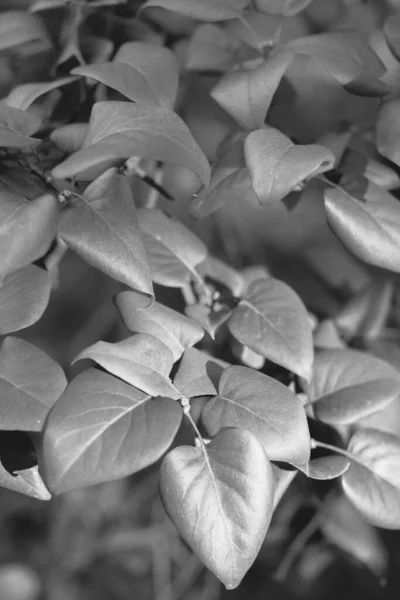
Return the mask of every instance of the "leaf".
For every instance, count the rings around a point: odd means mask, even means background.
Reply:
[[[116,90],[134,102],[142,102],[172,108],[175,102],[179,83],[179,67],[174,54],[167,48],[144,42],[129,42],[121,46],[116,55],[113,62],[80,66],[72,70],[72,74],[88,77],[104,84]]]
[[[183,396],[189,399],[194,397],[201,396],[216,395],[216,386],[223,370],[227,365],[221,361],[195,348],[190,348],[185,351],[174,379],[174,386],[181,392]]]
[[[320,323],[316,329],[313,334],[314,347],[320,349],[342,349],[346,347],[346,345],[342,339],[337,325],[336,321],[330,319],[326,319]]]
[[[69,0],[35,0],[29,8],[30,12],[35,12],[62,7],[68,5]]]
[[[376,143],[378,151],[384,156],[398,165],[400,165],[400,145],[399,141],[400,131],[400,120],[399,116],[400,110],[400,99],[394,99],[386,102],[382,103],[379,109],[376,127]]]
[[[293,53],[282,50],[273,56],[254,66],[254,61],[225,75],[212,90],[211,95],[229,115],[233,117],[240,126],[251,131],[262,128],[271,103],[275,93],[293,57]]]
[[[147,209],[140,209],[137,214],[143,241],[150,267],[151,275],[154,282],[169,287],[185,287],[193,277],[199,278],[195,268],[206,259],[208,252],[207,248],[199,238],[180,222],[165,215],[161,210]]]
[[[387,17],[384,23],[383,28],[383,32],[385,36],[388,46],[393,55],[400,61],[400,17],[399,13],[393,13]]]
[[[130,331],[134,332],[151,334],[156,337],[169,347],[172,352],[175,362],[179,359],[185,350],[199,342],[204,337],[204,331],[194,322],[178,312],[157,302],[147,309],[140,308],[140,304],[142,300],[135,292],[129,291],[125,291],[117,295],[115,302],[118,309],[126,326]]]
[[[231,333],[237,340],[255,352],[306,379],[310,379],[313,360],[313,352],[312,333],[307,312],[301,300],[291,287],[274,278],[256,280],[251,283],[246,293],[228,321],[228,326]]]
[[[30,14],[26,11],[6,11],[1,13],[0,28],[0,51],[7,50],[21,44],[38,40],[42,40],[49,43],[48,35],[44,26],[39,18]]]
[[[156,462],[170,446],[180,425],[182,412],[178,403],[165,398],[153,399],[131,386],[107,374],[94,369],[89,369],[77,376],[69,385],[51,412],[46,426],[43,444],[43,457],[45,478],[51,490],[58,494],[66,491],[117,479],[139,471]]]
[[[0,336],[29,327],[35,323],[40,319],[47,307],[50,296],[52,283],[49,273],[35,265],[29,265],[6,276],[0,286]]]
[[[214,341],[216,333],[220,326],[224,324],[228,320],[232,313],[232,309],[227,306],[222,305],[219,309],[215,309],[200,303],[198,304],[190,305],[185,308],[186,315],[200,325],[210,336]]]
[[[348,425],[381,410],[400,397],[400,380],[399,375],[393,367],[383,361],[364,353],[353,350],[326,350],[317,354],[314,361],[313,375],[309,385],[304,388],[312,405],[316,417],[323,422],[335,425]]]
[[[12,337],[7,337],[3,342],[0,348],[0,401],[2,417],[0,423],[0,430],[41,431],[47,415],[66,387],[67,383],[63,370],[55,361],[37,347],[25,341]]]
[[[6,192],[0,187],[0,254],[2,258],[0,269],[0,278],[11,272],[26,266],[42,257],[48,250],[57,232],[60,215],[60,206],[55,195],[51,194],[44,194],[30,201],[11,193]]]
[[[247,367],[237,366],[231,366],[223,372],[219,382],[218,395],[206,404],[202,412],[202,420],[209,435],[214,437],[222,427],[235,427],[250,431],[263,446],[267,455],[270,460],[286,462],[297,465],[303,465],[309,461],[310,455],[310,438],[305,411],[300,401],[287,387],[270,377]]]
[[[41,123],[37,116],[21,110],[7,106],[4,102],[0,102],[0,146],[5,147],[14,148],[33,147],[41,143],[41,139],[30,137],[40,128]]]
[[[237,587],[257,556],[270,522],[274,492],[274,479],[271,467],[261,444],[249,432],[236,429],[224,429],[204,448],[182,446],[174,449],[163,460],[160,475],[160,492],[166,511],[185,540],[204,564],[230,589]]]
[[[66,153],[70,153],[78,151],[81,147],[87,134],[88,126],[86,123],[72,123],[55,129],[51,132],[50,137],[51,141],[62,151]]]
[[[44,483],[39,473],[37,466],[22,471],[16,472],[12,475],[6,471],[0,463],[0,487],[4,488],[29,496],[38,500],[46,501],[51,499],[51,495]]]
[[[204,276],[226,287],[231,292],[234,297],[240,296],[243,291],[244,286],[244,282],[242,274],[234,268],[223,261],[209,254],[200,266],[199,264],[198,270],[202,276]]]
[[[400,205],[397,199],[388,192],[370,182],[363,200],[358,199],[338,189],[328,189],[324,191],[326,215],[331,228],[345,246],[356,256],[369,264],[396,272],[400,272]]]
[[[299,145],[294,145],[289,138],[276,129],[266,126],[265,128],[254,131],[247,136],[244,147],[245,161],[250,173],[253,188],[261,204],[267,205],[275,203],[281,200],[298,185],[307,179],[329,170],[334,166],[335,158],[331,151],[319,144]]]
[[[274,495],[273,512],[274,512],[280,501],[295,477],[297,475],[298,471],[294,469],[288,470],[279,467],[271,462],[271,465],[274,477],[275,487]]]
[[[90,264],[108,275],[147,296],[148,301],[154,296],[147,259],[141,238],[137,221],[137,215],[130,185],[128,179],[112,170],[104,173],[87,187],[84,194],[79,199],[69,202],[63,211],[59,234],[66,244]]]
[[[337,455],[329,455],[311,459],[307,466],[306,473],[309,478],[320,480],[331,480],[337,478],[345,473],[350,466],[350,460],[343,456]]]
[[[179,399],[181,395],[172,384],[169,375],[173,365],[173,356],[171,350],[159,340],[150,334],[137,334],[117,343],[98,342],[83,351],[74,359],[74,363],[83,359],[89,359],[95,361],[109,372],[153,397],[158,396],[165,396],[175,399]]]
[[[113,101],[95,103],[92,110],[88,132],[82,149],[72,155],[54,168],[52,174],[55,179],[63,179],[75,176],[91,179],[90,170],[97,166],[133,156],[155,159],[185,166],[197,174],[204,184],[209,185],[210,169],[207,159],[186,125],[174,111],[164,107]]]
[[[201,0],[201,2],[198,0],[147,0],[141,10],[151,7],[160,7],[199,20],[204,20],[210,22],[220,21],[239,17],[243,11],[249,5],[251,0]]]
[[[37,83],[28,83],[16,86],[12,90],[4,100],[5,103],[9,106],[20,110],[25,111],[39,98],[45,94],[49,93],[49,92],[64,86],[77,80],[77,77],[66,77],[54,81]]]
[[[288,17],[293,16],[304,9],[313,0],[255,0],[255,4],[257,9],[272,15],[278,14],[283,15]]]
[[[187,50],[186,69],[190,71],[219,71],[224,72],[234,64],[234,53],[238,46],[233,37],[229,36],[223,28],[217,25],[210,23],[206,23],[198,26],[191,38]]]
[[[355,30],[344,30],[302,37],[292,40],[287,44],[287,48],[296,53],[305,54],[318,62],[321,68],[328,72],[342,86],[349,92],[356,95],[378,97],[388,94],[393,88],[379,79],[385,72],[385,67],[380,59],[364,40],[362,36]]]
[[[342,484],[344,493],[368,522],[376,526],[389,529],[400,529],[400,439],[396,436],[373,429],[366,428],[357,430],[349,442],[348,451],[353,458],[350,468],[342,477]]]

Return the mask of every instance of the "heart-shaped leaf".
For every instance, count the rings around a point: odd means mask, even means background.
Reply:
[[[172,109],[175,102],[179,80],[179,67],[174,54],[167,48],[153,44],[141,42],[129,42],[121,46],[116,55],[113,62],[84,65],[73,69],[72,74],[88,77],[104,84],[116,90],[134,102],[143,102],[156,105],[162,105]]]
[[[270,460],[286,462],[296,465],[303,465],[309,461],[310,455],[310,438],[305,411],[300,401],[287,387],[270,377],[249,368],[238,366],[233,366],[223,371],[219,384],[218,395],[207,403],[202,412],[202,420],[209,435],[214,436],[222,427],[236,427],[250,431],[259,441],[263,446],[267,455]]]
[[[152,399],[137,389],[107,374],[94,369],[89,369],[77,376],[69,385],[51,412],[46,426],[43,445],[43,457],[46,482],[54,492],[58,493],[120,478],[143,469],[158,460],[170,446],[180,425],[182,413],[179,404],[171,400],[162,398]]]
[[[353,436],[348,447],[348,451],[353,458],[350,467],[342,477],[342,486],[346,495],[366,519],[372,524],[379,527],[390,529],[400,529],[400,439],[396,436],[370,428],[357,430]]]
[[[400,203],[390,193],[370,182],[363,199],[357,199],[343,190],[335,189],[328,189],[324,191],[326,214],[330,225],[334,232],[347,248],[359,258],[370,264],[396,272],[400,272]]]
[[[75,358],[74,362],[84,359],[89,359],[96,362],[111,373],[143,391],[151,396],[166,396],[178,400],[181,396],[168,377],[174,362],[171,350],[156,337],[146,334],[137,334],[117,343],[98,342],[83,351]]]
[[[202,263],[206,257],[208,252],[207,248],[201,240],[178,220],[171,219],[160,210],[146,209],[139,209],[138,214],[138,220],[150,268],[152,278],[155,283],[169,287],[184,287],[189,283],[192,277],[198,278],[196,267]]]
[[[313,351],[312,332],[308,317],[308,313],[301,300],[291,287],[282,282],[272,278],[256,280],[252,282],[228,322],[229,330],[237,340],[257,353],[306,379],[310,378],[313,359]]]
[[[14,148],[33,147],[41,143],[41,139],[30,137],[41,127],[41,122],[38,117],[30,113],[8,106],[4,102],[0,102],[0,146]]]
[[[382,103],[379,109],[378,117],[376,125],[376,142],[378,151],[384,156],[398,165],[400,165],[400,115],[400,99],[393,99],[386,102]]]
[[[226,20],[235,18],[240,16],[244,9],[249,5],[251,0],[201,0],[201,3],[197,0],[147,0],[141,10],[151,7],[159,7],[199,20],[204,20],[209,22]]]
[[[34,345],[14,337],[8,337],[3,342],[0,348],[0,411],[2,415],[0,419],[0,430],[38,431],[42,429],[47,414],[65,389],[67,382],[63,371],[59,365],[46,354]]]
[[[317,354],[314,361],[313,375],[309,385],[305,388],[309,398],[313,405],[315,416],[323,422],[335,425],[346,425],[351,424],[382,409],[400,397],[400,380],[399,375],[393,367],[383,361],[364,353],[353,350],[326,350]]]
[[[262,446],[251,433],[235,429],[224,429],[205,447],[199,448],[184,446],[176,448],[164,458],[161,468],[160,490],[162,499],[167,512],[183,537],[195,553],[214,574],[230,589],[237,587],[257,556],[270,522],[274,492],[274,479],[271,467]]]
[[[233,117],[240,126],[251,131],[262,128],[273,97],[293,57],[293,53],[282,50],[272,57],[254,66],[253,62],[225,75],[220,80],[211,92],[212,97]]]
[[[127,328],[133,332],[150,334],[161,340],[172,352],[175,362],[181,357],[184,351],[199,342],[204,337],[204,330],[193,321],[174,310],[157,302],[147,309],[140,308],[143,299],[134,292],[130,291],[126,291],[118,294],[115,300],[118,309]]]
[[[0,286],[0,336],[26,328],[30,326],[39,320],[43,314],[48,304],[52,287],[51,278],[48,272],[34,265],[33,264],[13,272],[6,276]]]
[[[184,397],[189,398],[199,396],[216,395],[216,386],[223,371],[228,365],[222,361],[218,360],[202,351],[194,348],[190,348],[184,352],[178,371],[174,379],[174,386],[181,392]]]
[[[56,234],[58,226],[60,213],[60,206],[54,194],[44,194],[30,201],[11,193],[4,193],[4,189],[0,189],[0,254],[2,258],[0,265],[0,278],[11,272],[26,266],[42,257],[48,250]]]
[[[63,212],[60,227],[60,235],[67,245],[88,262],[108,275],[148,296],[153,298],[153,290],[146,256],[139,230],[131,187],[127,178],[118,174],[113,170],[109,170],[94,181],[80,198],[69,202]]]
[[[67,77],[49,82],[37,83],[30,83],[19,85],[12,89],[12,90],[4,100],[8,106],[24,111],[25,111],[40,97],[49,92],[64,86],[77,80],[77,77]]]
[[[333,153],[324,146],[316,144],[302,145],[294,145],[289,138],[276,129],[268,127],[254,131],[247,136],[244,148],[246,164],[249,170],[253,188],[261,204],[267,205],[275,203],[281,200],[298,185],[306,180],[332,168],[335,161]]]
[[[385,21],[383,27],[383,31],[388,45],[391,51],[396,58],[400,61],[400,14],[397,12],[390,15]]]
[[[209,182],[210,169],[207,159],[186,125],[175,112],[165,107],[114,101],[96,102],[92,110],[87,136],[83,148],[53,169],[53,178],[63,179],[75,176],[92,179],[93,168],[133,156],[155,159],[181,165],[193,170],[206,186]]]
[[[322,69],[328,72],[334,79],[350,93],[363,96],[382,96],[388,94],[392,88],[387,84],[379,79],[385,72],[385,67],[379,58],[356,30],[330,32],[297,38],[288,43],[287,47],[296,53],[305,54],[318,62]]]

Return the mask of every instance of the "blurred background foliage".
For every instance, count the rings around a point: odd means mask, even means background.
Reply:
[[[74,492],[44,503],[0,489],[0,600],[216,600],[221,597],[283,600],[291,598],[361,600],[398,598],[400,587],[400,533],[379,531],[364,523],[347,501],[335,495],[335,483],[311,484],[300,473],[281,501],[258,559],[237,591],[227,593],[184,544],[166,516],[159,499],[156,465],[139,474],[116,482]],[[350,255],[329,230],[323,208],[319,183],[312,184],[298,203],[299,191],[284,204],[265,209],[246,198],[229,204],[210,219],[197,223],[189,220],[187,206],[199,183],[193,174],[183,167],[166,166],[162,184],[175,200],[167,208],[197,230],[212,251],[238,268],[261,263],[299,292],[310,310],[323,320],[335,316],[346,301],[365,288],[375,277],[374,271]],[[190,19],[155,9],[140,21],[134,19],[139,2],[122,3],[93,14],[80,28],[61,11],[47,11],[41,15],[47,34],[43,39],[0,50],[0,98],[18,84],[46,79],[52,73],[66,74],[77,63],[70,46],[75,39],[83,54],[93,52],[93,39],[97,41],[96,52],[111,54],[114,44],[132,40],[166,41],[185,65],[188,38],[197,24]],[[84,263],[78,257],[67,252],[47,311],[38,323],[17,335],[35,343],[59,361],[70,379],[81,366],[69,366],[73,357],[96,340],[115,341],[126,333],[111,300],[121,286]],[[337,126],[339,118],[366,130],[375,121],[379,100],[352,96],[305,58],[289,69],[285,88],[279,91],[269,116],[273,124],[300,142],[311,142]],[[381,27],[387,12],[400,7],[398,0],[313,0],[304,12],[283,21],[282,38],[287,40],[322,31],[355,28],[365,36],[388,68],[384,80],[399,90],[400,66],[387,47]],[[179,109],[210,161],[215,157],[217,147],[230,128],[230,119],[208,95],[216,77],[182,74]],[[400,435],[400,411],[397,404],[374,418],[374,425]],[[399,348],[388,339],[370,348],[400,369]],[[30,0],[0,0],[0,11],[29,9]],[[157,290],[157,300],[179,307],[180,298],[174,290]],[[10,445],[4,433],[0,434],[0,461],[8,463]],[[400,294],[396,287],[392,319],[398,328]],[[35,195],[35,182],[28,179],[17,183],[29,195]],[[238,363],[230,348],[221,347],[221,357]],[[137,202],[148,190],[139,182],[134,184]],[[321,500],[330,494],[330,499],[320,511]],[[375,177],[370,164],[369,176]]]

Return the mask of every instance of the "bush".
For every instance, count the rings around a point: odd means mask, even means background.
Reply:
[[[302,480],[301,499],[318,498],[303,544],[319,528],[328,540],[368,564],[356,542],[358,536],[380,546],[375,528],[400,529],[399,297],[400,247],[400,103],[399,99],[400,17],[398,1],[292,0],[38,0],[4,5],[0,18],[0,257],[0,382],[1,397],[0,485],[43,501],[64,493],[130,476],[146,469],[158,473],[160,494],[165,510],[188,546],[229,590],[237,587],[258,555],[278,504],[297,474]],[[298,551],[298,538],[276,573],[284,581]]]

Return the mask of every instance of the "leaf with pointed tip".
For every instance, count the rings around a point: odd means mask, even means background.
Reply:
[[[216,395],[216,386],[223,370],[229,365],[195,348],[190,348],[184,352],[180,365],[174,380],[174,386],[187,398],[199,396]]]
[[[48,272],[35,265],[30,265],[13,272],[6,276],[0,286],[0,336],[26,328],[30,326],[39,320],[43,314],[48,304],[52,286],[51,277]]]
[[[287,48],[297,53],[304,54],[312,58],[342,86],[349,92],[356,95],[378,97],[388,94],[393,88],[378,78],[385,74],[385,66],[359,33],[355,30],[344,30],[324,33],[302,37],[292,40],[287,44]]]
[[[370,428],[358,429],[351,439],[347,450],[353,458],[350,467],[344,474],[342,478],[342,486],[345,494],[367,521],[376,526],[389,529],[400,529],[400,439],[396,436]]]
[[[1,13],[0,30],[0,50],[3,51],[14,47],[18,45],[38,40],[41,40],[50,44],[47,32],[42,22],[37,16],[29,14],[26,10],[16,10],[12,11],[5,11]]]
[[[400,106],[400,99],[393,99],[386,102],[382,103],[379,109],[376,127],[376,143],[378,151],[384,156],[398,165],[400,165]]]
[[[335,425],[348,425],[381,410],[395,400],[400,398],[400,377],[396,370],[390,365],[381,360],[358,351],[352,350],[326,350],[316,354],[314,362],[313,375],[309,385],[305,386],[305,390],[313,407],[316,417],[323,422]]]
[[[210,166],[202,150],[193,137],[187,126],[177,114],[166,107],[115,101],[107,101],[94,103],[90,119],[88,132],[82,148],[53,169],[53,177],[63,179],[75,176],[91,179],[90,170],[101,165],[135,156],[160,160],[187,167],[197,174],[204,184],[208,185],[210,174]]]
[[[337,478],[345,473],[348,469],[350,465],[350,460],[343,456],[335,454],[311,459],[307,466],[306,473],[309,478],[320,480],[331,480]]]
[[[313,360],[313,349],[312,332],[306,309],[299,297],[290,286],[273,278],[253,280],[227,324],[230,332],[237,340],[257,353],[306,379],[310,379]]]
[[[143,241],[150,267],[151,275],[154,282],[169,287],[183,287],[187,285],[193,276],[197,278],[196,267],[202,263],[208,254],[207,248],[201,240],[185,226],[177,220],[170,218],[160,210],[148,209],[140,209],[137,214]]]
[[[30,137],[41,127],[41,122],[38,117],[30,113],[8,106],[4,102],[0,102],[0,146],[14,148],[33,147],[41,143],[41,139]]]
[[[135,292],[130,291],[126,291],[118,294],[115,301],[118,309],[127,328],[132,332],[151,334],[161,340],[165,345],[169,347],[176,361],[181,357],[184,351],[199,342],[204,337],[204,330],[193,321],[176,311],[157,302],[153,303],[151,307],[146,309],[140,308],[142,300]]]
[[[397,199],[385,190],[370,182],[362,200],[357,199],[343,190],[335,189],[326,189],[324,193],[326,214],[332,230],[347,248],[360,259],[372,265],[396,272],[400,272],[400,205]]]
[[[0,348],[0,401],[2,417],[0,419],[0,430],[41,431],[47,415],[66,387],[67,383],[63,370],[55,361],[37,347],[23,340],[8,336],[3,342]]]
[[[185,540],[204,564],[230,589],[237,587],[257,556],[270,522],[274,495],[274,477],[270,464],[262,446],[251,433],[237,429],[224,429],[204,448],[182,446],[173,450],[164,458],[160,473],[160,492],[166,511]]]
[[[211,95],[230,116],[242,127],[251,131],[262,128],[271,103],[275,93],[284,75],[292,60],[293,54],[283,50],[255,66],[253,61],[241,68],[228,73],[222,77],[212,91]]]
[[[51,495],[44,483],[39,473],[37,466],[20,471],[16,471],[13,475],[6,471],[0,462],[0,487],[4,488],[29,496],[38,500],[46,501],[51,499]]]
[[[169,377],[174,361],[171,350],[157,338],[148,334],[137,334],[117,343],[98,342],[83,351],[74,359],[74,363],[83,359],[89,359],[96,362],[112,374],[152,396],[165,396],[175,399],[179,399],[181,395],[173,385]]]
[[[383,32],[385,36],[388,46],[393,55],[400,61],[400,14],[397,12],[390,15],[386,19],[383,26]]]
[[[254,131],[247,136],[244,147],[245,161],[250,173],[253,188],[261,204],[266,205],[273,204],[285,198],[294,188],[305,180],[331,169],[335,161],[334,155],[326,147],[317,144],[301,145],[294,145],[289,138],[276,129],[266,126],[265,128]]]
[[[51,412],[46,426],[43,444],[43,459],[45,479],[52,491],[59,493],[120,478],[144,469],[158,460],[170,446],[180,425],[182,414],[179,404],[170,399],[162,398],[154,399],[135,388],[107,374],[94,369],[89,369],[77,376],[69,385]]]
[[[147,296],[149,301],[154,295],[146,255],[140,235],[132,192],[128,179],[110,169],[89,185],[82,197],[68,203],[62,214],[59,234],[68,246],[90,264],[108,275]]]
[[[77,80],[79,78],[70,76],[49,82],[31,83],[23,84],[15,87],[12,90],[4,100],[8,106],[24,111],[25,111],[39,98],[45,94],[49,93],[49,92],[64,86]]]
[[[310,455],[310,438],[305,411],[299,399],[284,385],[270,377],[246,367],[232,366],[224,371],[219,382],[218,395],[206,404],[202,412],[202,420],[207,431],[210,436],[215,436],[222,427],[236,427],[250,431],[259,441],[263,446],[267,455],[270,460],[286,462],[296,465],[303,465],[309,461]]]
[[[0,254],[2,258],[0,265],[0,278],[11,272],[22,268],[41,258],[47,251],[56,235],[60,216],[60,206],[55,195],[51,194],[44,194],[30,201],[16,195],[5,193],[0,188]]]
[[[147,0],[141,10],[151,7],[159,7],[199,20],[204,20],[210,22],[227,20],[239,17],[246,8],[250,4],[251,0],[201,0],[201,2],[198,0]]]

